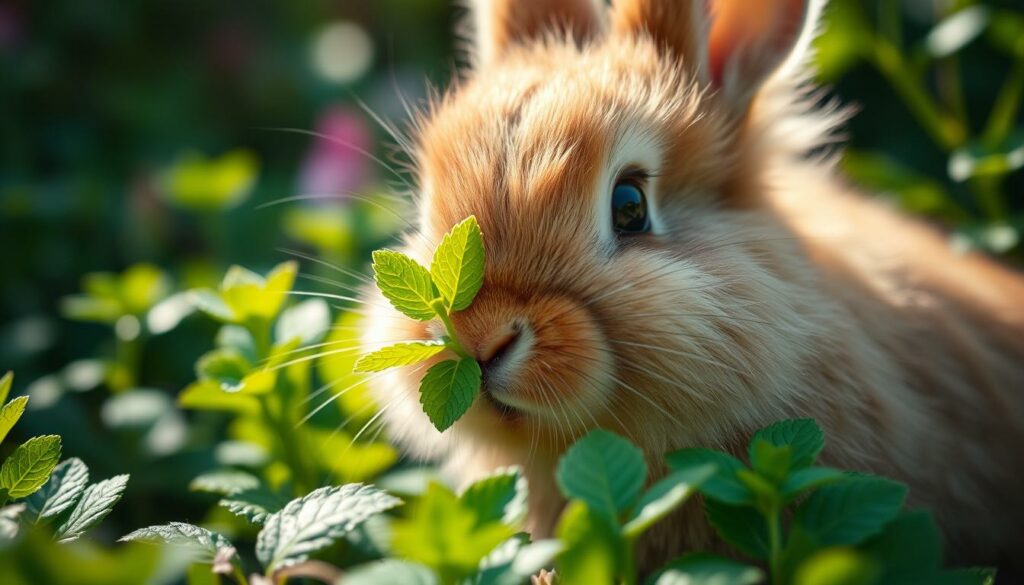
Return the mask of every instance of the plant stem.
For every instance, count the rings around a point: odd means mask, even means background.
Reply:
[[[946,116],[930,96],[921,83],[912,72],[900,51],[886,39],[876,38],[873,59],[874,64],[886,78],[927,132],[947,151],[951,151],[960,146],[966,138],[966,131],[957,119]]]
[[[430,304],[435,312],[441,320],[445,327],[448,338],[449,338],[448,347],[454,352],[462,358],[471,358],[469,354],[461,345],[458,341],[453,323],[452,323],[448,309],[441,299],[437,299]]]
[[[998,95],[982,136],[983,143],[990,148],[995,148],[1007,138],[1015,123],[1021,104],[1024,99],[1024,55],[1020,55],[1015,61],[1012,69]]]
[[[635,539],[631,538],[626,538],[624,547],[622,553],[623,557],[622,562],[622,580],[625,585],[636,585],[637,581],[637,574],[635,558]]]
[[[774,504],[768,511],[767,518],[769,533],[770,552],[769,563],[772,584],[781,584],[781,578],[782,534],[781,528],[780,509],[778,505]]]

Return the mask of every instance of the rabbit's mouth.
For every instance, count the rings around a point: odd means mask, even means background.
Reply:
[[[522,419],[526,414],[523,410],[500,400],[492,390],[491,386],[485,382],[482,387],[482,396],[486,401],[498,414],[502,419],[510,422]]]

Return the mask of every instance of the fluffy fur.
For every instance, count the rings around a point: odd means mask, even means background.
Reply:
[[[484,397],[451,430],[439,435],[421,411],[417,395],[421,366],[390,372],[373,380],[390,431],[414,456],[441,460],[460,483],[505,464],[522,465],[531,485],[530,527],[538,537],[550,533],[564,504],[554,484],[553,467],[560,453],[590,427],[605,426],[639,444],[658,473],[665,451],[696,445],[738,450],[754,429],[783,417],[814,417],[827,431],[824,464],[885,474],[909,483],[911,506],[930,505],[959,560],[989,564],[1022,558],[1024,401],[1024,279],[984,257],[954,254],[940,233],[855,192],[808,151],[829,141],[840,114],[810,107],[799,62],[819,6],[780,0],[771,22],[744,20],[722,0],[708,10],[701,1],[615,0],[609,10],[592,2],[491,0],[473,6],[480,33],[477,66],[432,104],[419,123],[415,159],[420,182],[418,230],[406,238],[402,249],[426,264],[441,235],[465,216],[476,214],[486,238],[486,282],[472,307],[453,316],[460,343],[486,361],[511,337],[515,358],[488,370]],[[605,224],[612,183],[627,163],[652,173],[646,187],[656,214],[655,233],[616,240]],[[690,506],[653,530],[640,546],[640,562],[651,567],[686,549],[719,548],[696,506]],[[437,337],[441,325],[407,320],[372,292],[372,309],[365,343],[369,349],[389,342]],[[715,25],[708,13],[731,14]]]

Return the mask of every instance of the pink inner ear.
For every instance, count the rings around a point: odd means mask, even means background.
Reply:
[[[774,67],[786,56],[799,37],[806,0],[709,0],[712,19],[708,51],[709,66],[713,83],[721,87],[726,68],[737,59],[762,63],[769,63]],[[743,73],[761,77],[768,75],[772,71],[751,71]],[[757,83],[761,79],[749,79],[749,83]],[[765,51],[773,55],[764,55]]]

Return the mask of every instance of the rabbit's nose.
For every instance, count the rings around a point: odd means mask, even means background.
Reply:
[[[518,322],[513,322],[500,329],[486,342],[479,347],[478,360],[485,379],[492,378],[500,371],[505,376],[511,374],[523,360],[529,350],[530,333],[528,327]]]

